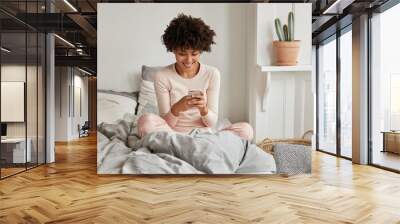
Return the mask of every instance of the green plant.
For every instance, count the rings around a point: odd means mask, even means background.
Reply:
[[[294,41],[294,16],[293,12],[289,12],[288,17],[288,25],[284,24],[282,29],[282,26],[279,18],[276,18],[275,21],[275,30],[278,37],[279,41]]]
[[[285,40],[285,41],[289,41],[289,35],[288,26],[285,24],[283,27],[284,34]]]
[[[281,24],[279,19],[277,19],[279,18],[275,19],[275,28],[279,41],[283,41],[284,37],[283,36],[283,32]]]
[[[288,24],[289,34],[288,39],[289,41],[293,41],[294,39],[294,16],[293,12],[289,12],[288,17]]]

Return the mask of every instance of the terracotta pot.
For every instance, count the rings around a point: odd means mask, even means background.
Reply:
[[[299,40],[295,40],[293,41],[273,41],[273,45],[275,50],[276,56],[276,65],[281,66],[292,66],[297,65],[297,60],[300,46],[300,42]]]

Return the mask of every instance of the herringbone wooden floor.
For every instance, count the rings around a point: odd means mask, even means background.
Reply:
[[[57,144],[56,156],[57,160],[55,164],[40,167],[7,179],[0,181],[0,223],[211,223],[381,223],[400,223],[400,175],[367,166],[352,165],[350,161],[340,159],[318,152],[313,153],[313,174],[289,177],[273,176],[174,176],[100,176],[96,175],[96,137],[92,137],[67,144]]]

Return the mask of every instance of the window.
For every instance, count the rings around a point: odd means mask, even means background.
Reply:
[[[340,123],[340,154],[345,157],[352,158],[352,37],[351,26],[350,28],[351,29],[340,36]]]
[[[352,155],[352,27],[349,25],[335,35],[322,42],[319,46],[318,51],[318,117],[318,138],[317,142],[318,150],[340,156],[346,158],[351,159]]]
[[[318,124],[318,149],[324,151],[332,153],[336,153],[336,41],[335,39],[323,45],[320,45],[318,49],[318,62],[319,66],[318,77],[318,117],[319,115]]]
[[[397,5],[379,14],[375,14],[371,19],[372,39],[371,48],[372,46],[371,63],[372,69],[371,73],[370,122],[371,120],[370,133],[372,143],[371,154],[371,160],[372,164],[396,170],[400,170],[400,132],[394,132],[400,130],[400,64],[398,58],[398,52],[400,52],[400,45],[398,42],[398,30],[394,28],[400,20],[400,5]]]
[[[390,84],[390,129],[393,130],[400,130],[400,99],[399,101],[400,93],[400,73],[396,74],[390,74],[390,79],[391,77]]]

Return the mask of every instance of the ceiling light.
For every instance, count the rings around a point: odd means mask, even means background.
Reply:
[[[328,7],[328,8],[324,10],[322,14],[324,14],[333,13],[331,12],[333,8],[334,10],[335,8],[340,1],[341,0],[337,0],[332,4]]]
[[[60,36],[56,34],[53,35],[68,45],[74,48],[75,48],[75,45],[74,45],[65,39]]]
[[[322,14],[326,14],[324,15],[331,14],[342,14],[344,10],[345,9],[349,6],[354,2],[357,0],[335,0],[329,7],[324,10]]]
[[[4,47],[1,47],[1,51],[3,51],[7,53],[10,53],[12,51]]]
[[[64,1],[74,12],[78,12],[78,10],[69,2],[67,1],[69,0],[64,0]]]
[[[79,55],[83,55],[83,49],[79,48],[77,48],[76,51],[78,54]]]
[[[90,75],[88,76],[92,76],[92,74],[87,71],[82,69],[78,67],[78,71],[79,70],[84,73]]]

